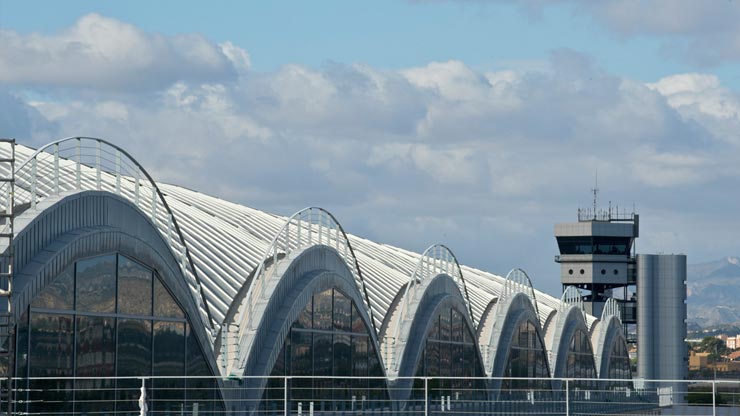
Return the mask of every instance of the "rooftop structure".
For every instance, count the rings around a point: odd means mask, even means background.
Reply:
[[[476,391],[493,400],[513,389],[532,387],[532,377],[631,378],[619,309],[611,299],[597,316],[587,313],[575,288],[556,298],[536,290],[524,270],[516,269],[503,276],[463,265],[448,247],[435,243],[421,254],[347,234],[335,216],[320,207],[308,207],[287,218],[176,186],[158,183],[124,150],[102,139],[70,137],[36,149],[20,145],[0,149],[0,158],[18,158],[14,171],[0,169],[0,175],[13,178],[14,191],[0,186],[0,209],[13,215],[0,234],[0,253],[12,253],[13,294],[8,314],[15,335],[7,375],[18,377],[14,390],[20,411],[127,411],[138,386],[73,378],[88,375],[99,377],[144,376],[214,376],[218,378],[158,381],[176,392],[151,402],[150,410],[172,412],[185,402],[188,413],[197,407],[201,413],[242,411],[246,403],[270,404],[272,387],[265,378],[249,378],[237,387],[226,388],[230,376],[310,375],[309,383],[322,383],[326,376],[361,376],[369,380],[357,390],[378,400],[410,401],[413,387],[407,376],[479,378]],[[297,382],[281,394],[299,397],[306,387]],[[90,386],[84,397],[67,397],[68,388]],[[441,388],[453,390],[461,387],[442,380]],[[329,407],[349,398],[329,397]],[[178,393],[183,385],[191,396]],[[513,381],[501,377],[523,377]]]
[[[563,289],[569,286],[574,286],[584,291],[584,307],[587,312],[597,315],[601,313],[607,300],[614,297],[618,299],[624,325],[636,324],[636,315],[635,300],[632,296],[636,284],[635,259],[633,251],[635,239],[639,236],[639,216],[633,212],[621,212],[611,207],[607,210],[578,209],[578,222],[555,224],[555,235],[560,253],[554,260],[560,264]]]

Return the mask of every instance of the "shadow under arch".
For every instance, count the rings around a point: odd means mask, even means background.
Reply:
[[[581,309],[574,304],[558,311],[559,316],[556,325],[549,329],[545,339],[552,338],[549,345],[550,355],[550,364],[553,379],[565,378],[592,379],[597,377],[594,355],[588,328]],[[594,382],[587,382],[580,384],[573,384],[573,386],[586,388],[593,387]],[[562,386],[560,381],[554,379],[553,384],[557,391]],[[569,359],[572,354],[574,356],[573,360]]]
[[[526,382],[528,377],[549,378],[550,374],[543,334],[538,315],[528,295],[520,292],[512,295],[497,306],[501,308],[496,313],[495,327],[491,337],[491,346],[492,355],[490,371],[492,395],[493,400],[499,399],[503,390],[512,391],[521,389],[520,382]],[[522,368],[527,371],[527,375],[512,375],[512,359],[519,359],[512,355],[519,354],[521,336],[521,331],[526,331],[526,349],[535,351],[535,363],[526,362]],[[552,390],[552,383],[548,381],[541,385],[533,386],[548,391]],[[511,377],[524,377],[516,380],[510,380]]]
[[[625,355],[616,356],[616,350],[622,351],[622,354],[626,353],[627,347],[626,340],[624,336],[622,323],[617,315],[610,315],[605,317],[605,319],[598,322],[592,337],[592,343],[594,346],[595,361],[599,379],[631,379],[631,368],[628,355],[626,357],[626,366],[625,363]],[[614,367],[615,364],[620,364],[619,368]],[[604,384],[610,384],[606,382]]]
[[[430,333],[434,332],[434,325],[438,323],[436,318],[447,311],[454,311],[460,316],[462,327],[460,328],[463,348],[467,345],[472,356],[468,361],[475,367],[473,377],[484,377],[481,355],[476,340],[476,330],[472,320],[468,313],[467,303],[460,290],[459,284],[447,274],[439,274],[433,277],[423,280],[419,289],[422,293],[418,300],[411,305],[410,312],[413,319],[402,327],[399,332],[404,341],[396,376],[390,381],[393,401],[405,402],[411,399],[415,380],[412,378],[419,376],[419,371],[423,365],[425,349],[428,343]],[[475,390],[487,390],[487,385],[479,386]],[[454,376],[450,374],[445,377]]]

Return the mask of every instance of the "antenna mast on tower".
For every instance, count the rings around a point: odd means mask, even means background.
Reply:
[[[599,191],[598,186],[598,170],[596,170],[595,177],[595,185],[593,189],[592,187],[593,197],[593,219],[596,220],[597,218],[597,195]]]

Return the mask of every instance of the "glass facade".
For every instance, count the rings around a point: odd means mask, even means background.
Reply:
[[[217,386],[210,378],[185,382],[185,375],[212,376],[208,365],[183,310],[162,283],[156,272],[132,259],[114,253],[80,260],[56,277],[31,303],[29,310],[22,315],[18,328],[18,355],[16,375],[32,378],[19,383],[18,390],[26,403],[21,410],[36,414],[139,414],[138,401],[142,379],[127,379],[119,377],[165,376],[171,378],[148,380],[147,385],[150,412],[163,415],[190,414],[196,407],[200,415],[210,415],[223,410]],[[54,377],[49,379],[37,380],[32,377]]]
[[[590,379],[596,378],[596,370],[591,345],[587,333],[578,328],[571,339],[568,351],[567,358],[565,376],[569,378]],[[595,381],[589,381],[577,380],[575,382],[578,387],[591,387],[595,386]]]
[[[631,365],[629,355],[627,351],[625,343],[618,339],[612,346],[608,367],[608,379],[631,379]],[[612,384],[620,384],[615,382]]]
[[[291,379],[289,397],[294,410],[301,401],[305,412],[311,400],[317,411],[333,411],[369,409],[387,406],[388,394],[383,371],[368,328],[363,322],[355,303],[343,293],[335,288],[315,294],[292,325],[288,336],[273,368],[270,376],[310,376],[311,378]],[[268,411],[281,410],[284,402],[284,381],[280,379],[269,380],[263,396],[262,409]],[[366,377],[361,381],[329,377],[345,376]]]
[[[503,377],[512,378],[522,378],[517,380],[503,380],[502,389],[513,391],[528,389],[550,389],[550,384],[544,381],[534,379],[546,378],[550,376],[544,345],[535,325],[532,321],[526,320],[521,323],[514,334]]]
[[[461,398],[470,398],[485,397],[486,386],[483,380],[475,380],[474,377],[484,377],[484,370],[477,351],[474,333],[467,324],[463,314],[454,308],[446,308],[435,317],[431,326],[426,335],[425,346],[416,373],[416,377],[453,377],[449,379],[434,379],[429,381],[429,391],[434,396],[450,395]],[[416,397],[423,392],[423,380],[416,380],[414,391]]]

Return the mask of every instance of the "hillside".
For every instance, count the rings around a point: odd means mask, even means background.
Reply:
[[[687,289],[688,301],[688,319],[690,324],[695,324],[703,328],[721,325],[740,324],[740,259],[736,257],[727,257],[716,261],[691,265],[687,266],[688,285]]]

